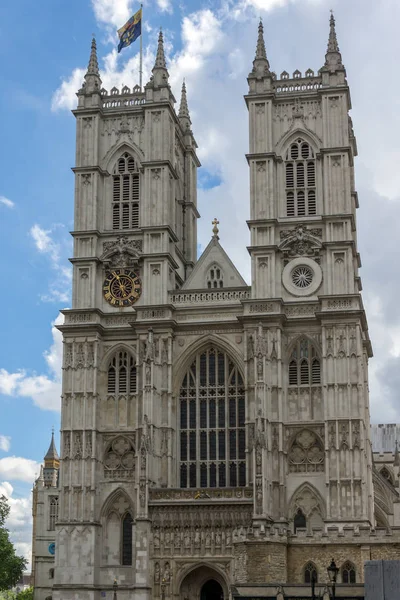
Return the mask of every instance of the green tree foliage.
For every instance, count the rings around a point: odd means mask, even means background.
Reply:
[[[33,587],[30,587],[22,591],[16,596],[16,600],[33,600]]]
[[[17,556],[13,545],[9,538],[9,533],[5,526],[5,522],[10,512],[10,508],[6,497],[3,494],[0,498],[0,590],[7,590],[16,585],[20,579],[26,566],[26,560],[22,557]]]

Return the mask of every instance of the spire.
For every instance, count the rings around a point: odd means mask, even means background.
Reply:
[[[325,58],[325,67],[332,71],[339,70],[343,70],[342,59],[339,48],[337,38],[335,26],[335,19],[332,11],[331,10],[330,23],[330,29],[327,50]]]
[[[185,131],[190,129],[191,123],[190,115],[188,106],[186,88],[185,79],[182,85],[181,98],[178,116],[181,124],[184,130]]]
[[[56,449],[54,439],[54,428],[52,431],[52,436],[50,445],[48,450],[44,458],[45,462],[48,461],[60,461],[59,456]]]
[[[264,37],[264,30],[261,18],[258,27],[258,35],[255,58],[253,62],[253,66],[252,73],[253,77],[256,76],[256,78],[263,77],[266,75],[271,75],[269,62],[267,58]]]
[[[160,30],[158,40],[158,45],[156,58],[154,67],[153,71],[157,68],[162,68],[166,69],[166,62],[165,58],[164,47],[163,34],[161,28]]]
[[[85,81],[83,87],[80,91],[86,94],[90,94],[94,92],[100,92],[102,82],[101,81],[98,64],[97,54],[97,50],[96,41],[94,37],[92,39],[90,57],[88,65],[87,71],[84,77]]]
[[[260,19],[259,25],[258,28],[258,37],[256,50],[256,54],[255,58],[258,59],[267,59],[266,52],[264,37],[264,32],[262,20]]]
[[[99,76],[99,72],[97,54],[97,50],[96,41],[94,37],[92,38],[90,58],[86,75],[95,75]]]
[[[150,86],[154,88],[159,88],[169,87],[168,80],[169,75],[166,66],[166,62],[164,48],[164,42],[162,30],[160,29],[158,40],[158,44],[155,62],[152,71],[152,76],[150,82]]]

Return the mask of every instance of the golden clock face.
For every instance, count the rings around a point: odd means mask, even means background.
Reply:
[[[103,284],[103,294],[107,302],[116,307],[127,307],[131,306],[139,299],[141,292],[141,282],[138,274],[131,270],[123,268],[106,272],[106,277]]]

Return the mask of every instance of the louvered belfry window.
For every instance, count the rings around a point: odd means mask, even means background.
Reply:
[[[126,153],[117,161],[113,176],[112,220],[112,228],[116,230],[127,229],[135,229],[139,227],[139,211],[140,189],[140,182],[138,168],[137,164],[133,157]]]
[[[309,340],[305,338],[301,338],[297,342],[292,351],[289,362],[289,386],[310,385],[317,385],[321,383],[321,375],[320,360],[315,348]]]
[[[235,487],[246,485],[245,441],[245,393],[243,380],[238,370],[227,354],[213,347],[198,354],[184,377],[180,391],[180,488]]]
[[[121,351],[112,358],[109,364],[108,370],[107,391],[108,395],[133,394],[137,392],[137,369],[133,358],[126,352]]]
[[[313,151],[309,144],[301,139],[299,139],[290,145],[286,155],[285,170],[286,208],[286,213],[288,217],[307,216],[317,215],[316,198],[316,186],[315,159]]]

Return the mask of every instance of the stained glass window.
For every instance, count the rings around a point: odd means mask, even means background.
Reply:
[[[183,380],[180,392],[180,484],[181,488],[192,487],[234,487],[246,485],[245,439],[245,396],[243,379],[237,368],[223,351],[211,348],[197,355]],[[190,399],[188,412],[187,401],[188,396]]]

